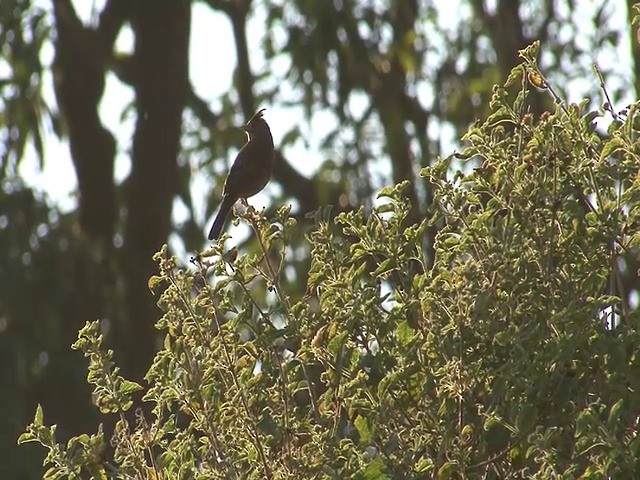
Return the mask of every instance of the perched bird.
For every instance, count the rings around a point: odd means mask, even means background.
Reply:
[[[262,115],[265,109],[262,109],[255,114],[243,128],[247,135],[247,141],[238,154],[228,173],[223,189],[223,194],[220,207],[208,236],[208,240],[217,240],[220,236],[231,208],[238,199],[246,199],[254,195],[263,189],[270,179],[274,162],[274,144],[270,129]]]

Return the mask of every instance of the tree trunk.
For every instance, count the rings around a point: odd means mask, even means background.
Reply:
[[[126,374],[137,380],[141,380],[153,357],[157,334],[154,325],[159,316],[155,301],[147,286],[148,279],[157,270],[152,257],[167,240],[170,233],[173,200],[177,190],[178,166],[177,159],[180,149],[181,121],[188,90],[188,53],[191,3],[187,0],[163,0],[156,2],[135,2],[132,6],[132,24],[135,34],[134,71],[137,117],[133,147],[132,168],[125,190],[126,215],[122,264],[125,275],[125,295],[127,314],[116,335],[122,351],[127,356],[123,360]]]

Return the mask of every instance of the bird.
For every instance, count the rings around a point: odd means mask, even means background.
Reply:
[[[208,235],[208,240],[218,240],[222,233],[226,220],[231,209],[238,199],[246,199],[260,192],[269,182],[273,168],[275,156],[273,138],[269,126],[263,117],[263,112],[267,109],[261,109],[242,127],[247,136],[247,140],[238,153],[228,173],[224,184],[222,197],[219,209]]]

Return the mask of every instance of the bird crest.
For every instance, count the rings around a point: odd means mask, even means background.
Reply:
[[[251,124],[254,120],[259,119],[257,118],[262,119],[263,112],[267,109],[263,108],[255,113],[252,117],[247,123],[247,125]]]

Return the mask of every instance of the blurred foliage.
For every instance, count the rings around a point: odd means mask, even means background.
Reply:
[[[452,171],[452,156],[422,171],[435,188],[433,222],[441,224],[430,269],[421,242],[428,220],[406,227],[411,208],[406,195],[407,182],[381,190],[377,207],[339,214],[333,225],[321,219],[306,237],[312,255],[307,292],[302,296],[283,286],[284,264],[297,223],[283,207],[269,221],[251,209],[243,216],[256,235],[260,253],[228,255],[217,244],[193,260],[193,268],[181,268],[165,247],[156,257],[160,272],[148,281],[164,313],[156,326],[166,335],[148,375],[142,404],[134,394],[142,387],[122,378],[104,344],[99,322],[87,322],[74,346],[89,358],[89,381],[94,387],[94,401],[103,413],[117,413],[119,420],[108,453],[102,428],[58,444],[55,426],[47,426],[41,406],[20,442],[38,442],[47,448],[48,478],[77,478],[90,473],[95,478],[490,478],[635,478],[640,472],[640,445],[635,431],[640,410],[638,348],[640,340],[640,317],[619,289],[619,258],[638,259],[640,207],[640,102],[618,113],[606,139],[595,133],[594,119],[612,112],[590,111],[584,105],[564,104],[536,119],[525,111],[535,80],[551,97],[557,92],[535,66],[537,44],[523,52],[524,64],[513,69],[504,87],[494,86],[488,119],[469,129],[465,136],[468,147],[459,156],[481,165],[468,173]],[[125,413],[138,405],[134,421]],[[515,96],[508,92],[513,85],[521,87]]]
[[[3,254],[0,270],[0,362],[2,366],[2,394],[0,398],[0,448],[2,452],[12,452],[0,466],[0,475],[4,478],[19,478],[38,464],[40,456],[33,450],[15,451],[15,439],[22,429],[22,424],[30,415],[35,398],[45,403],[54,418],[68,422],[63,432],[70,433],[95,420],[87,395],[89,391],[78,366],[79,357],[69,351],[68,346],[81,326],[76,320],[95,317],[95,311],[78,309],[79,300],[86,300],[85,306],[95,303],[96,295],[104,295],[91,280],[101,273],[100,260],[91,254],[91,250],[74,231],[74,215],[63,214],[15,178],[0,181],[0,250]],[[80,286],[73,284],[72,278],[85,279]],[[75,391],[80,396],[64,395]],[[62,412],[74,412],[68,416]]]
[[[43,67],[40,56],[44,44],[50,41],[51,29],[45,11],[31,7],[31,0],[6,0],[0,6],[0,63],[3,67],[0,76],[0,139],[0,178],[17,175],[17,166],[24,156],[27,143],[30,141],[35,150],[42,168],[44,158],[44,141],[42,131],[43,122],[50,119],[48,108],[41,94]]]
[[[274,319],[270,304],[285,293],[292,305],[279,311],[278,329],[294,316],[302,333],[321,342],[333,327],[321,325],[320,295],[311,291],[326,260],[346,262],[336,273],[335,291],[364,282],[352,299],[391,295],[389,281],[404,286],[408,331],[418,328],[425,301],[419,294],[431,280],[410,284],[437,263],[435,233],[459,221],[444,214],[425,226],[434,204],[447,205],[445,173],[418,175],[426,168],[479,169],[476,181],[507,189],[502,170],[493,178],[494,160],[471,150],[434,167],[436,159],[459,147],[489,148],[473,142],[489,131],[515,158],[527,149],[526,165],[567,160],[557,145],[574,152],[573,144],[588,140],[597,151],[615,159],[634,149],[620,139],[619,127],[632,142],[631,112],[623,112],[619,102],[635,98],[640,59],[629,22],[616,21],[623,2],[600,1],[590,9],[571,1],[499,0],[495,2],[468,0],[447,3],[413,0],[339,1],[282,0],[270,1],[200,0],[193,3],[227,19],[232,27],[237,61],[232,66],[219,63],[216,44],[211,50],[212,75],[232,70],[232,88],[215,99],[202,99],[190,87],[180,126],[158,122],[150,147],[181,132],[181,153],[162,165],[150,151],[151,174],[133,188],[132,175],[118,186],[94,168],[99,157],[108,168],[112,135],[135,167],[139,132],[129,139],[103,125],[97,112],[105,75],[111,73],[138,95],[122,114],[139,118],[140,99],[152,98],[141,89],[139,53],[116,51],[115,37],[129,27],[136,42],[154,30],[152,21],[143,29],[138,21],[163,9],[124,0],[97,1],[88,20],[75,18],[72,0],[3,0],[0,4],[0,249],[0,349],[2,356],[0,412],[4,422],[0,442],[0,478],[38,478],[35,449],[15,449],[15,438],[40,402],[50,422],[60,423],[59,442],[93,426],[97,413],[88,406],[87,387],[75,353],[67,348],[86,320],[100,319],[124,371],[146,370],[137,353],[154,351],[159,341],[148,332],[159,313],[140,288],[151,274],[149,255],[135,253],[140,244],[154,251],[173,233],[170,244],[186,252],[201,251],[208,226],[203,224],[215,210],[228,164],[244,138],[237,128],[260,107],[303,116],[304,121],[277,126],[282,135],[277,166],[268,194],[273,200],[265,216],[285,221],[277,206],[289,204],[295,225],[284,229],[287,237],[260,242],[254,234],[239,242],[239,261],[251,263],[267,254],[277,271],[258,273],[267,280],[247,287]],[[19,178],[21,164],[33,151],[41,167],[62,161],[47,152],[47,137],[53,133],[67,143],[74,138],[86,144],[69,148],[80,179],[80,164],[90,182],[78,189],[78,209],[63,213]],[[511,179],[535,206],[570,193],[569,181],[585,187],[584,198],[567,201],[576,218],[573,242],[587,242],[618,207],[600,202],[595,185],[613,186],[605,177],[584,177],[586,170],[577,167],[568,180],[556,171],[553,190],[543,190],[528,170]],[[619,299],[619,316],[629,316],[638,287],[633,245],[610,247],[607,286]],[[536,39],[542,44],[536,58],[542,73],[531,63],[526,77],[541,73],[554,92],[523,88],[521,71],[502,90],[494,90],[520,61],[517,52]],[[536,217],[531,211],[512,211],[542,250],[544,240],[561,239],[570,227],[561,216]],[[376,191],[406,181],[403,197],[411,208],[393,206],[403,240],[385,246],[389,213]],[[178,51],[146,37],[150,55],[171,71],[165,75],[143,67],[149,78],[186,77],[187,62],[170,63]],[[616,115],[610,130],[589,128],[588,137],[573,139],[587,111],[605,102],[592,63],[598,64],[610,97],[596,122],[606,124]],[[365,329],[369,315],[398,315],[395,300],[362,305],[359,315],[336,313],[354,332]],[[91,101],[77,101],[81,115],[75,117],[42,92],[58,91],[62,81],[71,81],[70,101],[86,98],[73,85],[90,89]],[[402,348],[367,357],[376,381],[394,371],[396,354],[409,348],[404,342]],[[313,382],[334,394],[339,383],[324,357],[312,363]],[[378,438],[363,416],[344,419],[342,406],[334,414],[332,433],[347,432],[356,424],[372,439]],[[390,275],[380,286],[367,285],[358,248],[365,224],[372,229],[363,245],[381,249],[367,259],[365,271],[374,278]],[[143,201],[158,208],[148,208],[137,239],[126,230],[132,207]],[[601,280],[597,273],[584,280],[569,268],[561,278],[575,288],[596,288]],[[562,244],[547,254],[545,276],[564,261]],[[94,455],[97,438],[81,437],[71,450]],[[248,292],[235,287],[225,309],[244,304]],[[490,128],[470,130],[462,142],[457,141],[474,122],[491,116]],[[80,221],[80,206],[96,228],[104,237],[97,238]],[[185,15],[174,14],[175,22],[155,31],[179,32]],[[372,452],[349,458],[350,446],[339,457],[361,466]],[[286,313],[306,301],[314,318]],[[175,96],[151,91],[162,111]],[[584,97],[590,102],[558,111],[557,105]],[[73,60],[66,71],[49,64],[51,58]],[[621,180],[631,173],[618,169],[615,186],[635,191]],[[493,221],[499,230],[511,215],[502,209]],[[552,218],[562,227],[559,231],[534,223]],[[315,157],[319,163],[310,176],[299,174]],[[565,138],[557,138],[560,120],[570,122]],[[284,343],[290,352],[301,348],[295,336]],[[537,152],[527,144],[532,134],[526,128],[537,131]],[[464,215],[480,207],[465,199]],[[490,307],[494,293],[487,293],[479,303]],[[579,211],[588,201],[601,213]],[[630,60],[619,46],[632,41]],[[438,242],[452,242],[456,235],[442,233]],[[386,472],[379,462],[371,464],[369,472]],[[485,206],[493,193],[476,194]],[[174,205],[180,205],[180,219],[170,217]],[[514,418],[503,412],[506,432]],[[634,193],[626,193],[623,203],[635,203]],[[136,274],[137,295],[132,294],[132,272]],[[536,128],[545,123],[550,141]],[[376,323],[370,330],[392,335]],[[190,289],[203,292],[202,278]],[[317,144],[321,151],[299,155]],[[301,386],[292,398],[307,395]],[[510,99],[527,92],[514,106]],[[331,346],[335,365],[338,343]],[[293,449],[292,438],[280,440]],[[553,204],[555,216],[564,208]],[[88,191],[95,202],[87,207]],[[613,239],[618,223],[607,234]],[[170,186],[157,186],[168,177]],[[525,249],[523,260],[534,254]],[[66,27],[66,45],[60,38]]]

